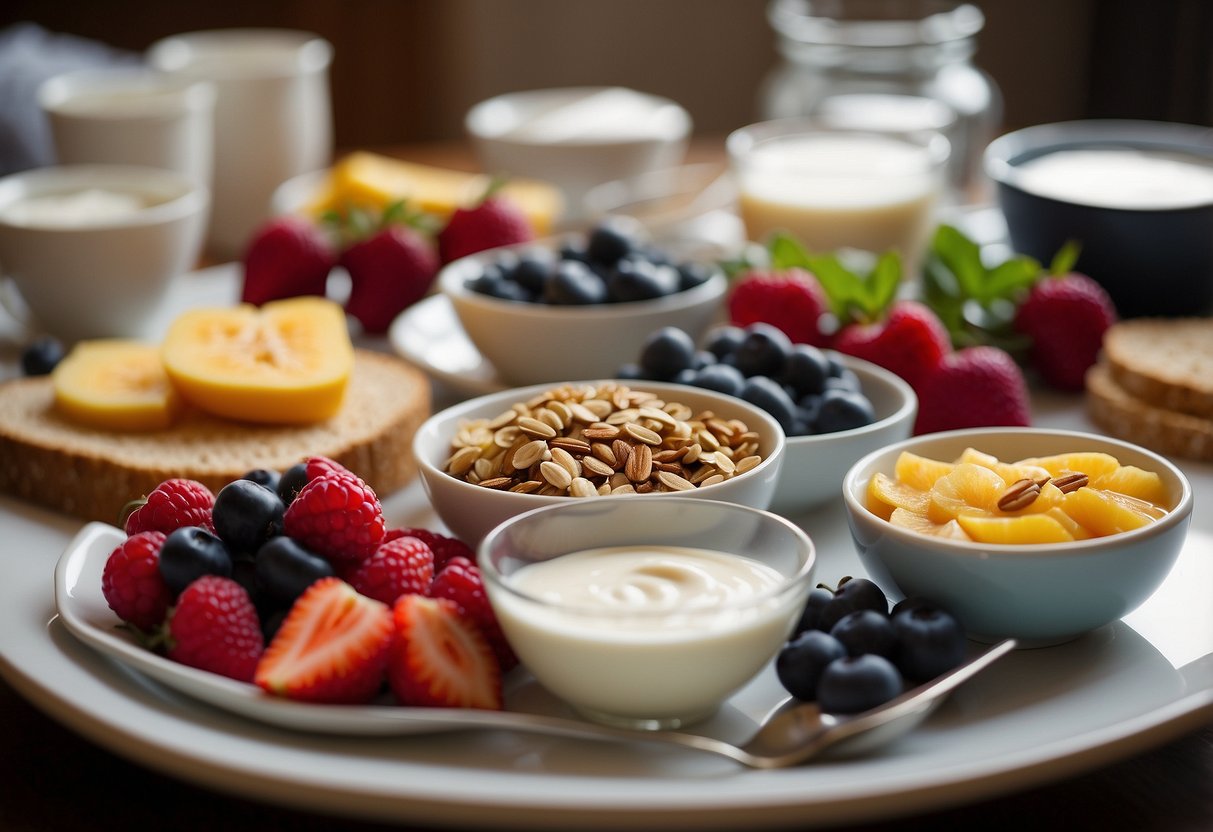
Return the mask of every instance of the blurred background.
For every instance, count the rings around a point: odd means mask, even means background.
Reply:
[[[192,30],[246,25],[310,29],[331,41],[336,49],[331,74],[336,146],[339,150],[461,137],[463,114],[477,101],[505,91],[564,85],[622,85],[672,98],[692,113],[697,137],[717,137],[758,118],[763,88],[780,63],[776,35],[767,18],[767,0],[347,0],[244,0],[240,3],[164,2],[160,0],[8,0],[0,6],[0,33],[24,22],[53,33],[77,36],[136,54],[162,36]],[[1143,118],[1213,125],[1213,3],[1199,0],[977,0],[985,17],[973,61],[1003,92],[1002,130],[1066,119],[1101,117]]]

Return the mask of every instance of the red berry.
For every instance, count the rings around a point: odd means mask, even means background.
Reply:
[[[729,297],[728,306],[730,319],[733,324],[744,327],[757,322],[765,322],[778,328],[795,343],[804,343],[826,347],[829,337],[820,330],[819,320],[829,307],[827,298],[816,278],[809,272],[796,268],[776,272],[750,271],[739,277]]]
[[[400,312],[422,298],[428,291],[440,267],[438,256],[432,244],[418,232],[405,226],[392,225],[349,247],[341,255],[340,261],[351,277],[351,291],[345,308],[348,313],[359,320],[365,333],[383,333]]]
[[[284,532],[302,545],[333,563],[360,562],[373,554],[383,540],[386,528],[380,502],[374,492],[359,478],[351,473],[327,472],[306,484],[287,508],[284,517]]]
[[[952,351],[948,332],[934,312],[917,301],[899,301],[894,303],[884,321],[868,324],[851,324],[843,327],[834,340],[833,347],[838,351],[872,362],[893,372],[909,383],[917,392],[926,377],[932,375],[944,357]]]
[[[343,475],[356,476],[347,468],[333,459],[322,456],[311,456],[304,461],[308,482],[327,473],[332,473]]]
[[[433,553],[434,567],[435,572],[441,570],[452,557],[463,557],[470,561],[474,562],[476,557],[472,548],[459,539],[441,534],[424,528],[402,528],[388,531],[385,539],[407,536],[416,538],[426,543]]]
[[[316,702],[347,704],[365,704],[380,691],[393,638],[394,626],[390,607],[358,593],[348,584],[334,576],[317,580],[295,601],[256,668],[255,683],[265,690],[288,698]]]
[[[335,256],[327,239],[317,226],[302,217],[285,216],[269,221],[257,231],[244,256],[244,277],[241,300],[258,306],[273,300],[304,295],[325,296],[328,276],[335,263]]]
[[[518,660],[501,629],[487,596],[479,568],[467,558],[457,556],[450,559],[435,576],[429,590],[430,597],[447,599],[455,603],[463,616],[476,626],[485,637],[497,658],[503,672],[507,672],[518,664]]]
[[[264,648],[263,636],[256,609],[248,593],[239,583],[229,578],[207,575],[195,580],[182,592],[168,618],[168,657],[183,664],[246,682],[252,682],[255,670]]]
[[[167,535],[159,531],[143,531],[130,536],[112,551],[105,564],[102,577],[102,592],[110,608],[123,620],[143,631],[151,631],[162,622],[173,597],[159,570],[159,555]]]
[[[468,255],[488,249],[530,241],[535,238],[535,232],[528,218],[510,198],[499,196],[489,196],[474,207],[456,209],[438,236],[438,245],[441,260],[444,264]]]
[[[126,534],[131,535],[144,531],[159,531],[167,534],[181,527],[199,526],[213,532],[212,512],[215,496],[207,487],[197,481],[179,478],[173,478],[163,482],[147,495],[145,502],[129,514],[124,522]]]
[[[1056,277],[1045,277],[1035,283],[1028,296],[1016,311],[1015,327],[1032,339],[1030,358],[1032,365],[1049,385],[1062,390],[1079,391],[1084,388],[1086,371],[1095,363],[1101,349],[1104,333],[1117,319],[1115,308],[1105,290],[1095,281],[1084,275],[1072,273]]]
[[[360,593],[389,605],[402,595],[408,593],[426,593],[434,574],[434,556],[429,546],[418,538],[403,536],[382,542],[372,555],[343,577]]]
[[[1021,369],[1006,351],[990,346],[975,346],[960,350],[945,357],[936,370],[921,383],[918,414],[914,431],[918,434],[972,427],[999,426],[1028,426],[1031,421],[1028,393]]]
[[[404,705],[439,707],[466,707],[488,709],[502,709],[501,671],[486,640],[480,631],[462,616],[456,604],[446,599],[433,599],[410,593],[398,599],[393,609],[396,632],[387,667],[388,682],[397,699]]]

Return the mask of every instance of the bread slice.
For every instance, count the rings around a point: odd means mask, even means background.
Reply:
[[[1187,318],[1181,319],[1141,318],[1120,322],[1105,332],[1104,351],[1113,380],[1128,394],[1161,409],[1213,419],[1213,318]]]
[[[1094,423],[1109,433],[1166,455],[1213,462],[1213,420],[1158,407],[1132,395],[1117,383],[1113,370],[1107,362],[1101,362],[1092,367],[1086,377],[1086,399],[1088,414]]]
[[[428,377],[396,357],[358,349],[351,379],[340,413],[324,422],[303,426],[273,426],[239,423],[193,412],[169,429],[147,433],[121,433],[88,428],[68,421],[55,411],[53,391],[49,377],[15,379],[0,386],[0,491],[85,519],[116,523],[124,504],[149,492],[166,479],[179,476],[198,480],[214,490],[258,467],[281,471],[310,455],[329,456],[357,473],[381,496],[400,489],[417,474],[410,443],[416,430],[429,414],[431,403]]]

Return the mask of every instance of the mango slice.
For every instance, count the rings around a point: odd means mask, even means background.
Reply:
[[[116,431],[152,431],[169,427],[181,413],[184,404],[164,370],[157,346],[124,339],[97,339],[78,343],[52,373],[55,407],[65,417],[81,425]]]
[[[1007,544],[1025,544],[1067,542],[1075,539],[1055,517],[1045,513],[1001,517],[968,515],[960,515],[956,521],[965,532],[974,540],[980,542]]]
[[[247,304],[229,308],[199,309],[184,313],[173,322],[161,346],[161,357],[169,378],[189,404],[214,415],[249,422],[280,424],[314,423],[331,417],[339,411],[353,367],[354,355],[342,307],[328,300],[313,297],[302,297],[268,303],[259,308]]]

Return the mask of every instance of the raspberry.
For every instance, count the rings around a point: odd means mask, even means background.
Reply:
[[[144,531],[132,535],[112,551],[105,564],[102,577],[102,593],[111,609],[124,621],[143,631],[151,631],[163,621],[172,599],[172,594],[159,572],[159,555],[167,535],[159,531]]]
[[[168,658],[183,664],[245,682],[252,682],[255,670],[264,648],[263,637],[255,606],[246,590],[231,578],[209,575],[195,580],[182,593],[168,618]]]
[[[322,456],[311,456],[304,461],[308,482],[327,473],[332,473],[351,476],[356,476],[347,468],[338,462],[328,457]]]
[[[417,538],[427,544],[433,553],[433,566],[435,573],[441,570],[452,557],[462,557],[472,562],[475,562],[475,553],[467,544],[456,538],[448,536],[423,528],[403,528],[388,531],[385,540],[389,540],[405,536]]]
[[[383,541],[372,555],[342,577],[361,594],[391,605],[404,593],[426,594],[434,574],[434,554],[426,543],[414,537],[402,536]]]
[[[502,631],[487,597],[479,568],[467,558],[456,556],[451,558],[434,578],[428,594],[433,598],[446,598],[458,606],[462,615],[472,622],[485,637],[497,658],[503,673],[517,665],[518,660]]]
[[[168,534],[180,527],[199,526],[213,532],[212,513],[214,495],[206,486],[194,480],[174,478],[163,482],[147,495],[144,501],[125,518],[124,527],[128,536],[145,531],[158,531]]]
[[[306,483],[287,509],[284,518],[285,533],[307,548],[334,563],[360,562],[373,554],[383,540],[386,528],[380,503],[373,490],[354,474],[330,471]]]
[[[1032,339],[1030,357],[1032,365],[1049,385],[1061,390],[1080,391],[1084,388],[1086,371],[1095,363],[1101,348],[1105,331],[1117,320],[1115,308],[1105,290],[1092,279],[1084,275],[1071,273],[1058,277],[1045,277],[1036,283],[1016,313],[1015,327]]]
[[[828,344],[828,336],[819,329],[819,320],[829,307],[827,298],[816,278],[808,272],[797,268],[774,272],[750,271],[741,276],[731,292],[728,302],[729,313],[732,324],[743,327],[760,322],[771,324],[780,330],[795,343],[806,343],[821,347]]]

